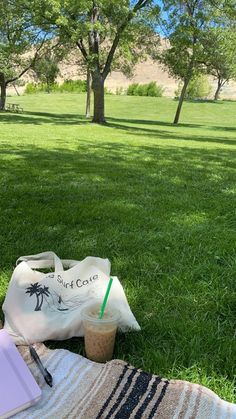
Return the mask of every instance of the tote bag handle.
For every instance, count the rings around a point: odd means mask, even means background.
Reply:
[[[67,267],[69,268],[74,266],[79,263],[79,261],[73,260],[61,260],[54,252],[50,251],[46,252],[45,252],[33,255],[23,256],[17,259],[16,264],[17,265],[21,262],[23,261],[27,263],[30,267],[34,269],[47,268],[54,268],[56,272],[60,272],[64,270],[63,266]]]

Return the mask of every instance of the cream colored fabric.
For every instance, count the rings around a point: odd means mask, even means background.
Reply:
[[[27,344],[49,340],[62,340],[76,336],[83,336],[83,330],[81,314],[81,310],[87,302],[91,303],[97,299],[103,300],[107,287],[110,275],[110,260],[93,257],[86,257],[83,261],[61,260],[54,252],[45,252],[39,254],[21,257],[17,261],[17,265],[12,276],[3,306],[5,317],[4,327],[11,336],[16,344]],[[117,277],[113,277],[113,282],[109,296],[109,304],[120,311],[119,330],[124,331],[128,329],[141,330],[129,306],[122,286]],[[35,269],[48,268],[52,267],[53,271],[45,273]],[[70,269],[64,270],[64,265]]]
[[[42,397],[38,404],[14,416],[18,419],[92,419],[107,418],[126,419],[131,418],[138,419],[142,418],[175,419],[179,418],[190,419],[236,419],[236,405],[223,401],[212,391],[202,386],[184,381],[163,379],[135,368],[120,360],[114,360],[105,364],[100,364],[90,361],[85,358],[65,350],[47,350],[43,344],[38,344],[36,348],[43,362],[53,376],[54,380],[53,388],[49,387],[45,382],[35,366],[31,361],[27,347],[21,347],[20,350],[42,390]]]

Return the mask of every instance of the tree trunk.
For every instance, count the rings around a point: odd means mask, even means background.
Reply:
[[[191,77],[189,77],[185,79],[183,87],[181,91],[180,97],[179,100],[178,105],[175,116],[174,120],[174,124],[176,124],[178,123],[181,111],[183,102],[185,97],[186,90],[189,83]]]
[[[217,89],[216,90],[214,96],[214,100],[218,100],[219,98],[220,91],[223,85],[221,81],[221,80],[218,79]]]
[[[104,81],[101,75],[98,76],[93,74],[92,87],[94,95],[94,113],[92,122],[97,123],[103,123],[105,122],[104,109]]]
[[[17,89],[14,83],[12,84],[17,94],[17,96],[20,96],[20,94]]]
[[[37,298],[36,306],[34,311],[40,311],[41,310],[40,305],[40,299],[39,301],[40,294],[37,294],[36,292],[36,300]]]
[[[0,87],[1,91],[0,96],[0,111],[4,111],[5,110],[6,96],[6,82],[4,73],[0,72]]]
[[[41,311],[41,309],[43,302],[43,297],[44,299],[43,294],[42,295],[41,293],[40,298],[41,296],[40,301],[38,306],[38,310],[36,311]]]
[[[87,75],[86,84],[87,88],[86,105],[86,118],[89,118],[90,116],[90,112],[91,96],[91,74],[89,68],[87,68]]]

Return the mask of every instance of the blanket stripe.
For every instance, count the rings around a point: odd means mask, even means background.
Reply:
[[[119,377],[116,385],[110,394],[102,408],[98,414],[96,418],[96,419],[100,419],[102,416],[104,412],[108,406],[115,393],[119,386],[124,376],[127,371],[127,365],[125,365],[122,372],[121,371],[120,377]]]
[[[159,397],[157,399],[155,403],[149,416],[149,419],[150,419],[154,417],[157,411],[157,409],[165,395],[167,387],[169,383],[168,380],[166,380],[164,385],[161,391],[161,393]]]
[[[146,392],[150,381],[152,377],[151,375],[144,372],[140,372],[135,384],[132,389],[132,390],[126,400],[122,405],[118,412],[116,413],[115,418],[120,419],[118,418],[123,418],[126,416],[130,416],[133,411],[137,406],[139,403],[141,398]]]
[[[136,419],[141,418],[147,408],[148,405],[151,401],[156,393],[157,387],[161,382],[161,378],[159,377],[155,377],[150,390],[146,395],[145,399],[144,400],[140,406],[135,414],[134,418]]]

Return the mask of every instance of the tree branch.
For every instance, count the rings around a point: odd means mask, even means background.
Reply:
[[[33,65],[31,62],[21,73],[13,78],[9,79],[7,79],[5,83],[7,87],[8,84],[13,82],[17,80],[25,74]]]
[[[10,79],[7,79],[5,85],[6,83],[6,87],[9,83],[11,83],[17,80],[25,74],[29,69],[33,67],[38,57],[39,53],[40,49],[41,50],[45,43],[46,38],[46,34],[41,43],[37,49],[32,60],[29,65],[16,76]]]
[[[102,75],[103,79],[105,80],[110,70],[111,64],[117,47],[120,39],[121,35],[133,17],[137,12],[139,10],[143,8],[148,4],[149,0],[139,0],[135,5],[132,10],[128,13],[127,17],[121,24],[118,28],[117,32],[110,50],[103,70]]]
[[[99,32],[93,29],[91,32],[91,41],[92,45],[93,53],[98,54],[99,54]],[[96,5],[95,1],[93,1],[93,7],[91,17],[91,22],[93,26],[98,20],[99,16],[99,10],[97,6]]]
[[[83,43],[83,39],[81,38],[80,37],[79,41],[76,42],[77,47],[79,48],[86,62],[88,60],[88,56],[87,52]]]
[[[222,86],[229,81],[229,78],[228,78],[224,80],[221,85]]]
[[[94,29],[94,25],[97,21],[99,16],[99,10],[97,6],[95,1],[93,1],[93,5],[91,10],[90,11],[90,18],[91,28],[88,35],[89,49],[90,54],[93,56],[93,64],[96,68],[96,71],[100,72],[99,48],[99,35],[98,31]]]
[[[135,13],[139,10],[146,6],[149,2],[149,0],[139,0],[134,7],[132,12]]]

